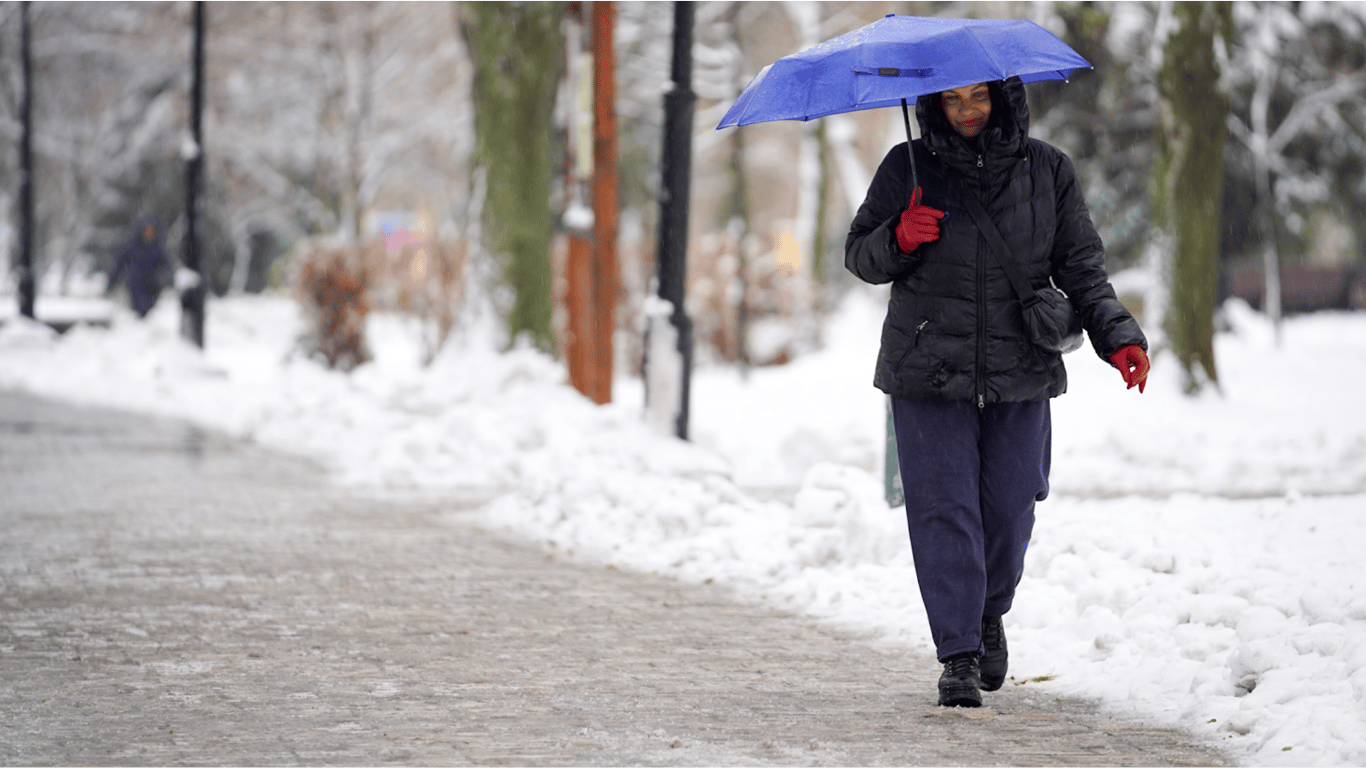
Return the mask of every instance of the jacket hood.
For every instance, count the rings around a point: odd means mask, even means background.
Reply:
[[[129,225],[126,235],[127,242],[142,242],[143,231],[149,226],[154,227],[155,235],[153,242],[159,245],[165,241],[165,232],[160,217],[154,214],[145,214],[137,218]]]
[[[1029,112],[1025,87],[1019,77],[1012,77],[1002,81],[991,81],[987,83],[992,99],[992,111],[987,127],[979,137],[982,153],[993,157],[1022,155],[1028,142]],[[916,113],[922,137],[928,149],[935,154],[945,154],[952,157],[965,153],[976,155],[977,150],[953,129],[944,113],[940,93],[921,95],[917,100]]]

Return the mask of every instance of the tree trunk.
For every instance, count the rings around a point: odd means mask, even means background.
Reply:
[[[584,3],[574,2],[568,4],[569,21],[566,25],[566,64],[565,89],[567,106],[564,161],[565,209],[563,220],[567,245],[564,294],[565,318],[563,351],[571,385],[591,399],[597,388],[595,378],[591,300],[593,295],[592,254],[593,247],[584,213],[589,205],[584,199],[584,173],[589,158],[581,157],[584,106],[581,101],[583,87],[579,80],[582,64],[582,27],[585,22]]]
[[[1229,102],[1219,88],[1219,68],[1215,53],[1215,35],[1229,36],[1232,20],[1228,4],[1200,2],[1176,4],[1173,11],[1180,27],[1167,39],[1159,79],[1161,125],[1155,191],[1155,206],[1159,225],[1169,233],[1173,248],[1170,277],[1170,303],[1165,322],[1166,333],[1183,370],[1183,387],[1189,395],[1218,382],[1213,349],[1213,319],[1217,298],[1224,159]]]
[[[798,183],[798,198],[796,216],[796,234],[802,250],[810,255],[812,274],[818,284],[824,282],[824,236],[823,227],[825,206],[827,158],[824,121],[804,122],[797,163]],[[820,2],[791,2],[783,4],[798,38],[798,50],[807,50],[820,43],[822,10]]]
[[[463,31],[474,66],[473,96],[476,143],[474,163],[486,170],[486,194],[483,209],[484,247],[500,261],[503,281],[512,291],[511,307],[505,307],[510,338],[526,334],[538,348],[552,352],[556,346],[552,326],[551,250],[552,216],[550,203],[554,139],[554,109],[563,63],[561,28],[564,6],[558,3],[470,3],[465,5]]]
[[[1275,341],[1278,347],[1281,339],[1281,306],[1280,259],[1276,241],[1277,233],[1273,218],[1279,213],[1273,195],[1269,165],[1270,141],[1269,118],[1271,95],[1276,79],[1276,68],[1273,61],[1260,73],[1250,106],[1250,123],[1252,127],[1252,152],[1256,193],[1259,201],[1260,225],[1263,249],[1264,287],[1262,308],[1273,324]]]
[[[746,242],[750,229],[751,215],[748,178],[745,168],[745,131],[739,129],[731,137],[731,150],[730,161],[726,168],[729,186],[722,203],[721,212],[721,221],[726,228],[734,233],[737,263],[735,280],[735,322],[734,339],[736,359],[740,366],[742,376],[747,378],[750,365],[748,352],[749,308],[748,303],[749,267],[748,252]]]
[[[829,282],[829,265],[826,258],[829,245],[825,224],[829,209],[830,168],[830,148],[827,140],[826,123],[821,120],[815,131],[815,139],[818,145],[819,182],[817,187],[812,250],[812,267],[815,278],[819,285],[824,286]],[[823,303],[825,296],[818,292],[818,302]]]

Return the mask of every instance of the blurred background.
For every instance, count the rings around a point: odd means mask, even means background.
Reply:
[[[566,263],[593,175],[592,17],[600,3],[213,3],[204,6],[203,120],[198,265],[211,299],[233,294],[287,290],[315,309],[345,294],[359,313],[382,308],[425,318],[429,357],[482,301],[506,317],[506,345],[523,336],[554,355],[567,354]],[[1153,286],[1170,280],[1171,241],[1159,232],[1166,199],[1164,154],[1182,129],[1163,108],[1163,77],[1182,77],[1182,3],[1000,2],[984,3],[700,2],[693,4],[691,88],[694,100],[687,250],[687,304],[699,363],[781,364],[821,345],[822,318],[855,280],[843,270],[843,235],[880,160],[905,135],[899,111],[874,110],[801,123],[774,123],[717,131],[714,126],[751,78],[772,61],[890,14],[1030,19],[1058,35],[1095,66],[1062,83],[1031,84],[1032,135],[1063,148],[1074,160],[1120,292],[1151,327]],[[1366,99],[1366,3],[1220,3],[1204,14],[1224,105],[1210,101],[1214,124],[1225,129],[1215,271],[1198,289],[1218,300],[1235,294],[1262,308],[1268,265],[1278,264],[1283,310],[1366,309]],[[40,297],[102,291],[135,222],[152,214],[164,223],[163,246],[174,262],[185,259],[186,162],[197,154],[189,131],[195,3],[36,3],[29,5],[34,213],[32,261]],[[642,370],[647,297],[655,292],[665,95],[671,87],[672,3],[611,3],[618,198],[613,360],[618,373]],[[0,5],[0,246],[18,263],[23,86],[21,2]],[[520,209],[494,208],[500,131],[522,149],[521,193],[536,198]],[[536,265],[529,271],[510,268],[490,237],[524,223],[546,235],[519,245]],[[363,338],[349,354],[327,356],[337,366],[364,362]],[[11,268],[0,284],[9,305],[18,284]]]

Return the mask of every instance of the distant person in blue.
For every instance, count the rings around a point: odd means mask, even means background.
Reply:
[[[132,309],[141,317],[145,317],[156,304],[163,287],[170,281],[173,265],[162,244],[163,234],[159,220],[154,216],[145,216],[138,219],[130,228],[128,237],[120,249],[113,269],[109,276],[108,289],[112,291],[121,277],[125,278]]]
[[[1104,268],[1104,246],[1092,223],[1071,160],[1057,148],[1028,136],[1029,116],[1025,88],[1018,77],[922,96],[915,105],[922,136],[913,146],[920,187],[914,189],[906,144],[895,146],[882,162],[852,223],[846,244],[846,267],[865,282],[892,285],[873,384],[890,395],[915,570],[942,673],[938,683],[939,705],[981,706],[981,690],[997,691],[1007,678],[1007,650],[1002,616],[1011,609],[1034,522],[1035,503],[1048,496],[1051,455],[1051,398],[1064,394],[1067,381],[1062,354],[1034,345],[1024,326],[1022,303],[960,195],[973,194],[1004,239],[1016,266],[1037,291],[1052,282],[1068,295],[1098,356],[1118,369],[1128,387],[1143,390],[1149,370],[1146,336],[1116,296]]]

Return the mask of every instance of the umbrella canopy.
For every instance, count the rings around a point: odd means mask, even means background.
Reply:
[[[1066,80],[1075,69],[1091,67],[1089,63],[1058,38],[1033,22],[957,19],[889,15],[884,18],[799,53],[777,60],[751,81],[722,120],[717,129],[778,120],[807,120],[838,113],[900,105],[921,95],[1017,76],[1026,83],[1049,79]]]

